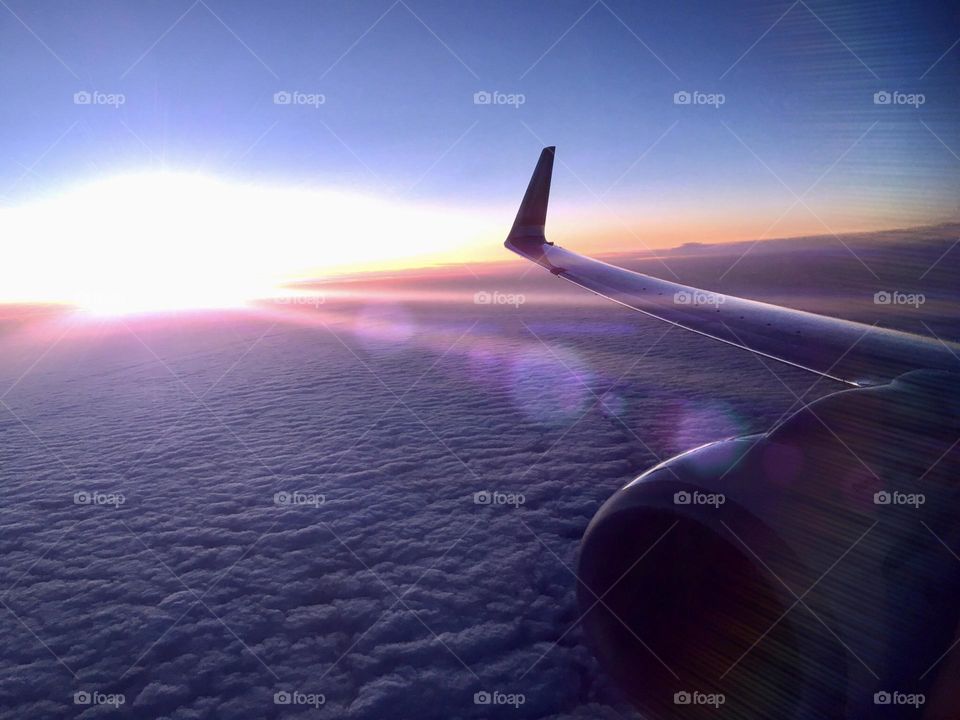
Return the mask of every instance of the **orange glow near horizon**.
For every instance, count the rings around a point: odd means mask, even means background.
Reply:
[[[232,183],[194,174],[152,173],[121,176],[84,185],[31,204],[0,210],[0,234],[7,239],[5,262],[0,267],[0,303],[65,303],[103,314],[239,307],[257,298],[276,297],[288,283],[323,277],[457,265],[508,262],[513,258],[501,247],[514,209],[463,209],[413,204],[338,191],[294,188],[270,188]],[[781,216],[783,208],[757,207],[750,214],[719,207],[684,213],[682,208],[635,209],[626,217],[605,206],[593,208],[552,210],[547,232],[553,240],[585,253],[646,252],[671,248],[691,241],[710,244],[766,238],[881,229],[850,222],[837,212],[822,211],[831,228],[802,207]]]

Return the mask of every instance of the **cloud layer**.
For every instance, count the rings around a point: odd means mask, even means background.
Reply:
[[[4,717],[163,717],[167,718],[318,717],[346,718],[633,718],[629,705],[598,668],[581,634],[574,594],[577,542],[594,512],[617,488],[659,459],[721,436],[767,429],[794,399],[754,358],[614,307],[541,303],[534,292],[526,305],[394,306],[332,301],[292,323],[236,314],[174,323],[117,323],[98,333],[73,331],[4,398],[13,412],[0,414],[3,501],[0,505],[0,621],[7,641],[0,652],[0,706]],[[45,347],[24,339],[23,352],[9,351],[2,371],[7,388]],[[775,369],[799,393],[813,380],[789,368]],[[474,494],[485,490],[513,500],[476,504]],[[86,692],[96,703],[75,704],[76,692]],[[125,703],[116,710],[107,700],[121,693]]]

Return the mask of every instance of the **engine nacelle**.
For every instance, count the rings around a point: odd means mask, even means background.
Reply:
[[[960,540],[960,477],[960,383],[954,375],[917,371],[881,387],[836,392],[797,412],[769,433],[712,443],[655,466],[615,494],[597,513],[584,535],[579,561],[578,597],[588,636],[602,665],[650,718],[957,718],[960,705],[960,647],[952,652],[960,619]]]

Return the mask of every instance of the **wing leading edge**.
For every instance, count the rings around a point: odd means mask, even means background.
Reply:
[[[558,247],[546,240],[544,228],[555,152],[554,146],[543,150],[506,243],[507,248],[568,281],[608,299],[690,331],[853,386],[881,384],[913,370],[960,371],[960,346],[924,337],[713,292],[634,272]]]

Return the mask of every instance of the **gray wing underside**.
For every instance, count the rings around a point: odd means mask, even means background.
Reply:
[[[858,386],[885,383],[906,372],[922,370],[960,371],[960,346],[938,340],[699,289],[624,269],[547,243],[544,230],[555,148],[544,148],[505,246],[561,278],[613,301],[682,328],[749,351],[848,384]]]

